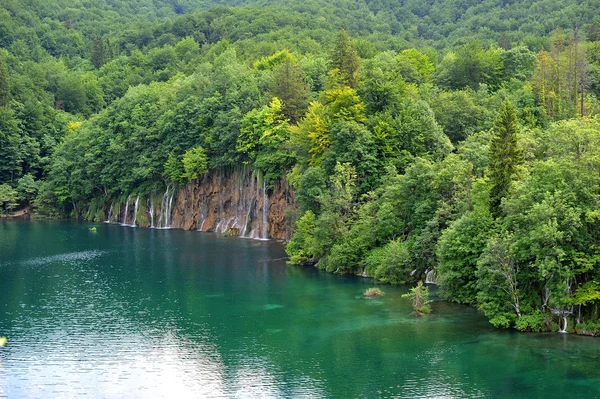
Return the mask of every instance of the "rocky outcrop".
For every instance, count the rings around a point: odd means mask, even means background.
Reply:
[[[148,196],[133,194],[114,199],[109,203],[101,199],[93,200],[84,216],[88,220],[101,221],[126,225],[155,228],[177,228],[220,233],[257,239],[268,239],[289,240],[293,233],[285,215],[297,209],[293,192],[284,179],[277,179],[270,188],[265,182],[260,173],[249,168],[238,168],[231,170],[217,169],[211,170],[195,181],[179,189],[169,186],[164,193],[154,193]]]
[[[210,231],[251,238],[288,240],[293,232],[286,220],[286,213],[296,208],[293,192],[287,185],[284,179],[277,180],[272,188],[268,187],[259,173],[251,170],[238,169],[230,171],[219,169],[210,171],[200,179],[178,190],[173,208],[171,227],[191,230]]]

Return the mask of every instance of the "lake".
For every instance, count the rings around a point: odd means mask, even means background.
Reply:
[[[566,398],[600,398],[600,339],[564,334],[532,334],[495,330],[476,309],[441,301],[432,289],[433,314],[420,318],[412,316],[409,301],[400,297],[408,288],[379,285],[386,295],[378,299],[362,299],[362,292],[375,284],[371,279],[327,274],[308,267],[287,267],[282,243],[251,240],[191,231],[144,229],[96,223],[97,232],[89,231],[92,224],[72,222],[0,222],[0,334],[9,338],[6,346],[0,349],[0,398],[200,398],[207,397],[272,398]]]

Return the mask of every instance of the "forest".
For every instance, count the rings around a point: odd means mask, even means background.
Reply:
[[[395,1],[382,0],[232,1],[161,0],[127,1],[0,0],[0,214],[29,206],[37,217],[99,217],[93,209],[130,195],[152,195],[170,186],[182,187],[212,169],[247,165],[260,173],[269,187],[283,177],[296,193],[299,209],[287,215],[295,234],[286,247],[291,265],[314,265],[328,272],[369,276],[388,284],[412,284],[422,280],[437,281],[446,299],[479,307],[494,326],[529,331],[571,331],[587,335],[600,335],[600,59],[600,2],[571,0]]]

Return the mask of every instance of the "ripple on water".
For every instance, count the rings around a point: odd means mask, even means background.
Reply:
[[[92,260],[97,258],[107,253],[107,251],[95,250],[90,250],[88,251],[83,251],[59,254],[55,255],[33,258],[20,263],[23,265],[32,266],[40,266],[55,263],[65,263],[84,262]]]

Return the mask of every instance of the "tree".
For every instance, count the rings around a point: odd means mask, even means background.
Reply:
[[[490,150],[488,175],[491,181],[490,200],[490,210],[495,217],[499,217],[501,213],[500,207],[502,199],[507,196],[510,190],[511,183],[516,175],[518,168],[524,161],[523,152],[518,143],[518,129],[516,111],[510,100],[505,100],[503,103],[496,120],[490,145]]]
[[[11,182],[20,176],[22,171],[22,131],[19,126],[19,122],[14,113],[9,107],[0,107],[0,182]]]
[[[519,275],[519,265],[514,260],[510,252],[511,237],[494,237],[489,242],[479,261],[477,274],[479,291],[478,295],[479,307],[496,327],[507,327],[506,322],[514,322],[515,316],[521,318],[520,292],[518,279]]]
[[[198,146],[189,150],[184,153],[182,160],[184,172],[182,177],[190,181],[207,172],[208,167],[208,161],[207,157],[206,152],[203,147]]]
[[[587,39],[589,42],[593,42],[600,41],[600,24],[596,21],[594,21],[588,28],[587,35]]]
[[[38,182],[36,182],[33,176],[29,173],[27,173],[18,180],[17,185],[17,190],[19,195],[19,199],[23,201],[31,202],[36,196],[38,189]]]
[[[4,213],[8,212],[17,207],[17,203],[18,195],[17,191],[13,189],[10,185],[6,184],[0,184],[0,203],[3,207]]]
[[[101,37],[96,37],[93,44],[92,58],[92,62],[94,66],[98,69],[107,61],[107,57],[106,53],[105,44]]]
[[[475,206],[474,210],[465,214],[446,229],[439,240],[437,248],[437,254],[439,262],[438,269],[441,275],[440,282],[446,296],[454,301],[462,303],[474,303],[477,295],[477,280],[476,276],[478,260],[485,248],[493,225],[493,220],[487,208],[487,188],[479,180],[474,188]]]
[[[477,90],[480,84],[486,84],[493,88],[498,88],[501,82],[503,66],[502,54],[504,50],[497,48],[484,49],[480,42],[474,41],[469,44],[461,47],[455,52],[449,52],[444,57],[436,72],[436,80],[440,86],[454,90],[468,87]]]
[[[308,106],[308,87],[305,76],[299,64],[288,58],[284,62],[273,69],[273,81],[271,89],[273,95],[278,98],[283,102],[282,112],[289,120],[293,124],[297,123],[304,114]]]
[[[4,58],[0,54],[0,107],[7,106],[9,101],[10,95],[9,76],[7,67]]]
[[[397,57],[398,65],[402,78],[408,82],[422,84],[420,83],[430,82],[432,78],[435,68],[429,56],[414,48],[403,50]]]
[[[409,293],[402,295],[403,298],[407,298],[411,300],[412,306],[415,314],[420,316],[426,314],[431,313],[431,309],[430,305],[431,301],[429,299],[429,291],[428,287],[423,285],[422,281],[419,281],[416,287],[410,289]]]
[[[316,216],[312,211],[308,210],[297,222],[294,234],[292,238],[286,247],[286,252],[290,257],[289,263],[295,265],[310,263],[314,262],[313,245],[313,238],[316,221]]]
[[[357,73],[360,62],[356,50],[352,41],[343,28],[339,32],[332,57],[332,68],[337,70],[342,83],[347,86],[354,87],[357,81]]]

